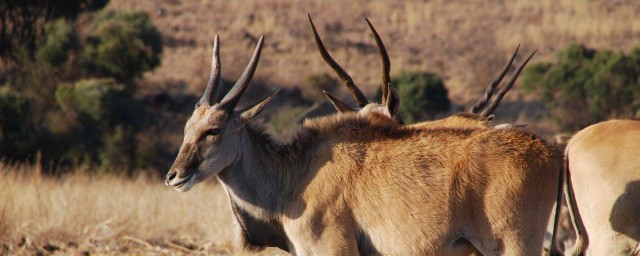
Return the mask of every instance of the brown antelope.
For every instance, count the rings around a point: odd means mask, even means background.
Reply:
[[[562,166],[562,154],[535,136],[522,131],[463,128],[416,129],[399,125],[387,116],[375,113],[366,116],[350,113],[309,120],[303,124],[297,136],[285,143],[277,141],[260,126],[250,121],[269,103],[270,97],[242,110],[235,110],[235,106],[246,89],[257,66],[263,40],[262,36],[247,68],[231,90],[220,102],[216,102],[219,79],[218,37],[216,37],[210,79],[204,94],[185,126],[183,143],[173,165],[167,174],[166,184],[184,193],[209,176],[216,176],[226,190],[245,246],[258,248],[274,246],[296,255],[345,255],[368,254],[413,255],[467,255],[475,249],[485,255],[532,255],[541,252],[546,222],[554,202],[558,175]]]
[[[370,112],[377,112],[391,117],[402,124],[401,118],[398,112],[400,104],[399,95],[391,83],[390,74],[390,60],[385,46],[376,30],[369,20],[365,19],[374,37],[382,63],[382,86],[381,84],[382,98],[380,104],[368,101],[366,97],[353,81],[351,77],[332,57],[328,52],[321,39],[309,14],[309,20],[317,47],[322,57],[325,61],[341,79],[351,94],[359,105],[360,109],[354,108],[325,91],[324,93],[337,110],[342,113],[349,112],[357,112],[364,115]],[[497,77],[487,88],[484,95],[484,98],[479,101],[470,109],[468,113],[458,113],[443,119],[418,123],[410,126],[417,128],[444,127],[470,127],[483,128],[492,127],[490,122],[493,117],[493,113],[506,93],[512,88],[516,80],[523,69],[536,52],[532,52],[529,56],[517,69],[515,73],[511,78],[497,93],[491,102],[493,94],[511,66],[519,50],[519,44],[512,56]],[[501,129],[527,126],[520,124],[499,124],[493,128]]]
[[[325,91],[325,94],[339,113],[357,112],[361,115],[367,115],[374,112],[382,114],[392,118],[402,124],[401,118],[398,112],[400,103],[399,96],[390,80],[390,59],[383,42],[376,30],[369,20],[365,18],[369,28],[373,35],[377,46],[382,64],[382,97],[381,104],[369,102],[350,76],[333,58],[326,49],[309,14],[309,21],[317,47],[323,59],[341,79],[354,98],[359,104],[360,109],[352,107]],[[507,92],[512,88],[521,72],[536,52],[532,52],[518,68],[506,84],[500,89],[492,100],[494,92],[508,71],[517,55],[520,45],[518,45],[508,62],[487,88],[482,99],[473,105],[469,112],[458,113],[440,120],[422,122],[410,125],[410,127],[419,129],[445,127],[454,127],[507,129],[527,126],[524,124],[514,124],[508,123],[495,125],[491,124],[493,113]],[[559,221],[561,209],[558,209],[554,215],[553,225]],[[554,242],[556,235],[556,229],[552,229],[550,233],[550,240]],[[548,250],[556,252],[557,245],[553,243]]]
[[[640,253],[640,150],[638,146],[640,139],[640,121],[624,120],[612,120],[592,125],[582,130],[571,138],[565,151],[566,165],[565,193],[576,235],[576,244],[572,251],[572,255],[580,255],[586,250],[589,255],[635,255]]]

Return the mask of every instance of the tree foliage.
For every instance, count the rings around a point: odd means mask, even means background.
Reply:
[[[142,98],[136,92],[136,78],[159,65],[162,48],[161,35],[144,12],[102,11],[89,15],[80,22],[74,19],[82,12],[94,11],[104,6],[107,1],[72,0],[61,3],[57,1],[36,2],[51,7],[35,7],[36,1],[10,1],[0,3],[0,9],[11,5],[15,8],[37,8],[24,13],[24,20],[37,20],[30,29],[41,33],[33,43],[33,47],[17,47],[18,54],[0,56],[14,60],[13,69],[0,70],[0,159],[12,161],[30,161],[40,151],[46,171],[83,165],[129,174],[140,168],[155,167],[152,162],[158,153],[157,138],[142,135],[150,125],[150,114]],[[10,43],[23,42],[20,36],[3,31],[1,36],[9,37],[4,43]],[[28,15],[43,15],[43,11],[52,17],[28,17]]]
[[[124,82],[138,77],[143,73],[156,67],[160,64],[160,58],[162,51],[162,43],[160,33],[151,22],[148,15],[143,12],[135,12],[131,13],[109,11],[99,14],[93,22],[87,45],[84,49],[82,59],[83,66],[92,74],[115,77]]]
[[[335,78],[325,73],[314,75],[310,76],[305,79],[303,89],[304,87],[303,94],[304,98],[310,101],[317,102],[325,101],[325,97],[323,91],[331,92],[337,89],[339,82]]]
[[[75,20],[81,13],[99,10],[108,4],[108,0],[4,0],[0,2],[0,57],[11,59],[19,58],[20,53],[25,53],[30,55],[36,51],[39,41],[43,35],[44,29],[43,24],[62,18],[69,20]]]
[[[560,125],[566,131],[576,131],[596,122],[616,117],[635,117],[640,109],[640,48],[634,49],[629,55],[608,50],[597,51],[578,44],[572,44],[563,51],[559,52],[555,63],[542,63],[530,66],[524,73],[523,86],[527,91],[541,94],[541,100],[548,112]]]
[[[62,18],[48,23],[44,25],[45,36],[44,34],[44,43],[38,48],[36,53],[37,57],[53,66],[59,66],[63,64],[67,61],[72,49],[77,48],[79,43],[78,37],[72,23]]]
[[[401,100],[400,114],[406,122],[411,123],[426,120],[435,119],[437,114],[450,110],[450,101],[448,97],[448,92],[443,82],[437,75],[427,72],[405,72],[392,79],[393,83],[396,87]],[[378,90],[376,98],[381,98],[381,91]]]

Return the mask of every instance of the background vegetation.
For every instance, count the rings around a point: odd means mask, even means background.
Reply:
[[[591,124],[612,118],[640,118],[640,48],[634,48],[628,56],[622,52],[609,50],[594,50],[578,44],[573,44],[557,54],[556,63],[537,63],[526,70],[523,81],[523,86],[527,91],[541,96],[541,101],[547,110],[546,112],[560,125],[563,130],[571,132],[579,130]]]
[[[159,152],[153,140],[143,140],[145,132],[153,125],[151,121],[154,116],[137,92],[138,86],[137,77],[159,65],[162,48],[161,35],[145,12],[101,10],[108,2],[88,0],[71,2],[71,6],[62,7],[55,1],[41,5],[51,7],[33,11],[41,6],[27,1],[3,2],[3,7],[16,20],[2,20],[13,31],[2,34],[2,39],[8,50],[0,53],[3,58],[2,83],[0,90],[1,113],[0,120],[0,157],[10,161],[29,161],[40,153],[46,170],[52,172],[79,166],[89,166],[121,173],[128,174],[137,169],[153,167]],[[34,20],[30,24],[20,21]]]
[[[452,105],[448,97],[448,92],[441,78],[432,73],[426,72],[419,72],[413,71],[402,73],[392,79],[392,83],[396,88],[401,99],[401,103],[400,114],[405,122],[409,123],[413,123],[425,120],[433,120],[440,114],[449,110]],[[376,91],[376,99],[381,99],[381,88]]]

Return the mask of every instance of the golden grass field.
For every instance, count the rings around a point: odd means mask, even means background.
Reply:
[[[236,236],[232,214],[223,188],[212,179],[196,186],[188,192],[180,193],[164,185],[161,179],[142,174],[133,179],[109,175],[88,174],[87,170],[79,170],[59,178],[42,177],[38,173],[38,168],[25,165],[8,165],[0,163],[0,251],[0,255],[68,254],[135,255],[287,255],[283,251],[273,248],[269,248],[259,253],[251,253],[235,247],[233,240]],[[564,248],[571,248],[574,235],[568,218],[562,218],[559,236]]]
[[[215,255],[248,254],[234,248],[235,228],[225,192],[214,182],[204,182],[185,194],[178,192],[164,185],[160,178],[141,175],[133,179],[106,175],[89,175],[87,170],[78,170],[74,173],[58,178],[47,178],[39,176],[36,168],[24,165],[16,166],[0,164],[0,241],[0,255],[22,254],[26,255],[43,254],[90,254],[111,255],[128,254],[161,255],[206,254]],[[265,255],[283,254],[275,249],[269,249],[261,253]]]

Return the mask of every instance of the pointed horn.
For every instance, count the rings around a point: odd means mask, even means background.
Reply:
[[[389,57],[385,47],[379,35],[369,20],[366,17],[365,19],[370,29],[374,36],[375,40],[379,53],[383,65],[382,68],[382,87],[381,85],[382,93],[382,98],[381,102],[383,106],[387,104],[387,97],[388,85],[390,82],[390,68],[391,66]]]
[[[239,110],[238,111],[238,112],[244,112],[248,111],[253,108],[264,102],[267,103],[271,101],[272,97],[279,93],[280,89],[277,89],[271,94],[246,106]],[[266,101],[268,102],[265,102]]]
[[[323,89],[323,93],[327,96],[329,100],[336,109],[337,110],[341,113],[352,112],[356,112],[357,110],[350,106],[346,103],[338,99],[324,90]]]
[[[221,107],[230,112],[234,109],[243,94],[247,88],[252,78],[257,67],[261,52],[263,44],[264,39],[264,35],[259,39],[250,62],[241,76],[232,88],[220,102]]]
[[[327,51],[322,42],[319,36],[311,18],[310,14],[308,14],[309,21],[314,35],[315,41],[322,57],[324,60],[335,72],[343,81],[350,92],[355,98],[360,107],[363,107],[368,104],[368,101],[364,95],[360,90],[354,83],[352,79],[349,75],[330,55]]]
[[[239,111],[241,113],[241,117],[245,122],[248,121],[252,120],[254,118],[263,111],[265,107],[269,104],[274,97],[279,91],[279,89],[278,89],[270,95],[266,97],[251,104]]]
[[[213,105],[219,90],[220,80],[221,67],[219,55],[219,35],[215,36],[213,51],[212,54],[212,61],[210,75],[205,91],[201,99],[199,100],[198,105]]]
[[[473,106],[470,112],[476,114],[485,107],[490,100],[492,96],[494,91],[502,80],[511,66],[519,50],[520,45],[519,43],[512,56],[508,62],[503,68],[501,72],[499,73],[498,77],[493,80],[490,85],[485,91],[484,98],[479,101],[475,104]]]
[[[504,96],[513,86],[519,75],[529,61],[535,54],[538,50],[534,50],[529,56],[518,68],[515,73],[504,87],[500,89],[496,96],[489,106],[482,111],[480,115],[485,117],[491,115],[495,110]]]

